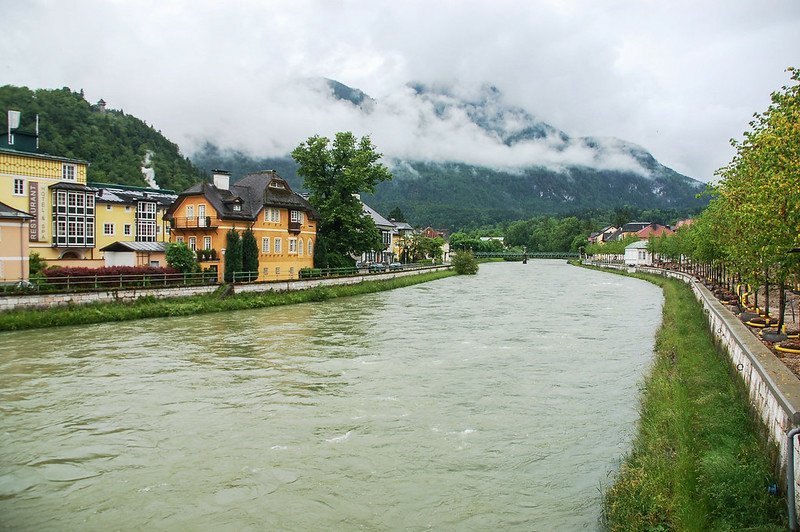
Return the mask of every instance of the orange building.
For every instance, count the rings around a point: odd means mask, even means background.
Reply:
[[[29,223],[33,217],[27,213],[13,208],[0,201],[0,283],[8,283],[20,281],[26,281],[29,277],[29,247],[28,243]]]
[[[216,268],[220,281],[223,277],[226,235],[231,228],[243,233],[249,227],[253,232],[259,247],[258,281],[298,279],[300,269],[313,267],[313,254],[316,241],[316,214],[306,199],[291,190],[287,182],[274,171],[267,171],[250,174],[231,185],[229,172],[214,171],[213,183],[203,182],[183,191],[163,216],[170,224],[170,242],[185,242],[197,254],[202,268]]]

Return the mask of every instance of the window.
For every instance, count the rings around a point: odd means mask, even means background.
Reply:
[[[24,195],[24,181],[23,179],[15,178],[13,181],[13,194],[19,196]]]
[[[293,222],[300,223],[302,224],[304,220],[304,215],[302,211],[296,211],[292,210],[291,212],[290,210],[290,221]]]
[[[275,238],[274,241],[274,253],[278,254],[282,253],[282,239],[280,238]]]
[[[196,238],[197,237],[191,236],[189,238],[189,248],[192,250],[196,250]]]
[[[155,202],[150,202],[141,201],[137,202],[136,217],[137,230],[136,235],[136,241],[145,242],[153,242],[156,240],[157,228],[157,210]]]
[[[268,276],[269,272],[269,268],[268,267],[264,267],[263,270],[263,274],[265,277]]]
[[[186,208],[186,218],[190,220],[194,219],[194,205],[187,205]]]
[[[206,225],[205,206],[206,208],[205,204],[202,204],[198,205],[198,227],[205,227]]]
[[[105,223],[103,227],[103,234],[106,236],[113,236],[114,234],[114,224],[112,223]]]
[[[87,248],[94,247],[94,225],[95,221],[94,214],[94,194],[91,192],[55,190],[52,196],[53,207],[52,212],[53,233],[52,242],[55,247],[82,247]],[[113,224],[109,224],[111,232],[113,236]]]
[[[184,243],[184,237],[182,236],[177,236],[176,239],[176,243]]]
[[[296,254],[297,252],[297,239],[295,238],[289,238],[288,240],[289,252],[291,254]]]
[[[262,250],[262,253],[269,253],[270,251],[270,238],[268,237],[262,237],[262,242],[261,246]]]
[[[280,267],[276,267],[275,270],[275,275],[278,276],[280,275]]]
[[[304,253],[304,243],[302,239],[299,239],[298,248],[297,247],[299,255],[302,256]]]
[[[150,264],[149,262],[150,267],[158,268],[160,265],[160,261],[156,260],[150,260]]]
[[[212,237],[210,236],[204,236],[204,246],[203,250],[208,250],[212,249]]]
[[[233,211],[239,212],[240,210],[241,212],[241,205],[239,204],[234,204],[233,207]]]
[[[311,239],[309,239],[307,244],[308,250],[308,254],[309,256],[313,256],[313,244]]]
[[[76,165],[72,164],[64,163],[62,165],[62,180],[75,181],[76,179]]]
[[[388,245],[391,244],[391,232],[389,231],[382,231],[382,238],[384,245]]]
[[[269,208],[264,210],[264,221],[273,222],[280,222],[280,210],[276,208]]]
[[[132,233],[132,225],[130,224],[124,224],[123,228],[123,232],[124,236],[130,236]]]
[[[106,207],[106,211],[112,211],[112,206],[111,204],[107,204]]]

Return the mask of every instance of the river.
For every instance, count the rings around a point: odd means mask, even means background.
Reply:
[[[527,263],[482,264],[478,275],[453,277],[397,290],[323,302],[248,311],[0,334],[0,527],[18,530],[426,530],[592,530],[600,528],[601,494],[635,435],[639,388],[651,362],[655,331],[661,320],[661,289],[642,281],[568,266],[561,261],[534,260]]]

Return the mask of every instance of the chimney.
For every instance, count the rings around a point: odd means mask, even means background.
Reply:
[[[230,184],[230,172],[222,170],[212,170],[213,182],[215,187],[221,190],[229,190]]]

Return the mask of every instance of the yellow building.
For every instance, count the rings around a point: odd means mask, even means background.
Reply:
[[[29,277],[29,263],[28,240],[30,215],[0,202],[0,283],[13,283],[19,281],[26,281]]]
[[[37,135],[20,132],[1,136],[0,145],[0,202],[30,215],[28,235],[29,250],[38,254],[45,259],[96,259],[95,246],[95,195],[93,190],[86,185],[88,162],[80,160],[37,153]]]
[[[316,214],[306,199],[292,191],[287,182],[272,170],[247,175],[231,186],[228,172],[215,171],[212,183],[203,182],[183,191],[164,215],[171,225],[170,241],[185,243],[201,257],[201,267],[217,269],[220,281],[224,274],[224,257],[227,233],[231,228],[243,233],[249,227],[253,232],[259,247],[259,259],[258,280],[275,280],[298,279],[300,269],[313,267],[313,255],[316,242]],[[217,258],[208,259],[208,253]]]
[[[178,196],[173,191],[113,184],[89,183],[96,192],[96,245],[99,250],[117,242],[169,242],[169,227],[163,220],[163,215]]]

